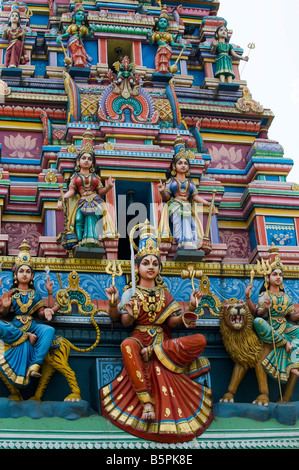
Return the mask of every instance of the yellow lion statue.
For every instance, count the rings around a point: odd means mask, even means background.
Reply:
[[[267,376],[262,364],[263,360],[269,351],[260,340],[254,330],[253,322],[254,318],[245,302],[235,298],[231,298],[221,304],[219,321],[220,323],[220,330],[223,342],[227,352],[235,364],[227,391],[220,401],[225,402],[234,402],[234,397],[237,391],[239,385],[247,372],[250,368],[254,368],[256,374],[260,395],[252,402],[255,404],[267,406],[269,402],[269,394]]]

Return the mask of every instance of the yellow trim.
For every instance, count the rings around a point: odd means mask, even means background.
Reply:
[[[216,143],[222,142],[226,142],[242,144],[252,144],[255,140],[255,136],[245,136],[239,135],[223,134],[205,133],[201,132],[203,140],[204,141],[210,141]]]
[[[145,172],[141,171],[132,171],[129,167],[128,170],[112,170],[114,169],[105,170],[101,169],[101,177],[104,178],[108,178],[111,176],[114,178],[122,179],[127,180],[131,179],[143,181],[148,181],[148,173],[146,174]],[[151,172],[151,179],[154,180],[159,180],[165,176],[165,173],[159,172]]]
[[[16,129],[21,132],[23,131],[27,131],[29,130],[38,132],[39,131],[43,131],[43,126],[42,122],[38,122],[22,121],[6,121],[0,120],[0,129],[3,130],[7,131],[11,129]]]
[[[3,222],[23,222],[24,224],[24,215],[12,214],[14,215],[7,214],[3,214],[2,219]],[[36,222],[41,222],[42,220],[41,216],[27,216],[26,218],[26,222],[33,222],[38,223]]]
[[[141,135],[126,134],[126,129],[124,129],[124,133],[114,134],[106,134],[106,137],[109,138],[120,138],[128,140],[133,140],[131,139],[140,140],[144,139],[146,140],[151,139],[153,140],[157,137],[154,135],[145,135],[147,136]]]
[[[252,211],[247,221],[222,220],[218,220],[218,228],[233,228],[248,229],[252,222],[254,218],[259,215],[264,216],[270,216],[289,217],[293,217],[298,218],[299,216],[298,210],[291,210],[283,211],[280,209],[273,209],[265,207],[261,208],[257,208]]]

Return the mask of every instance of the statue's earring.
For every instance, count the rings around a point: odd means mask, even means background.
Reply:
[[[76,164],[75,168],[74,169],[75,172],[79,172],[80,171],[80,167]]]
[[[189,169],[186,173],[186,177],[189,177],[190,175]]]
[[[90,172],[93,173],[95,172],[95,169],[93,165],[90,169]]]
[[[172,168],[171,175],[174,176],[176,175],[176,169],[174,164],[173,163]]]

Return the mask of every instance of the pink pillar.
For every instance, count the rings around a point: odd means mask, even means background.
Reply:
[[[133,61],[135,64],[136,65],[142,65],[142,53],[141,42],[135,42],[137,41],[133,42]]]
[[[106,64],[108,63],[107,46],[107,40],[105,39],[98,39],[98,62],[102,64]]]

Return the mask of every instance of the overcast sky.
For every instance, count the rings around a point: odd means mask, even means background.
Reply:
[[[219,16],[226,19],[228,28],[233,31],[231,43],[241,46],[244,50],[244,54],[248,55],[248,43],[255,43],[255,49],[250,51],[248,63],[240,61],[241,78],[246,81],[253,98],[275,114],[275,118],[270,128],[268,137],[279,142],[284,149],[285,157],[294,159],[294,166],[288,177],[288,181],[299,183],[299,56],[299,48],[295,38],[299,29],[299,0],[230,0],[220,0]]]

